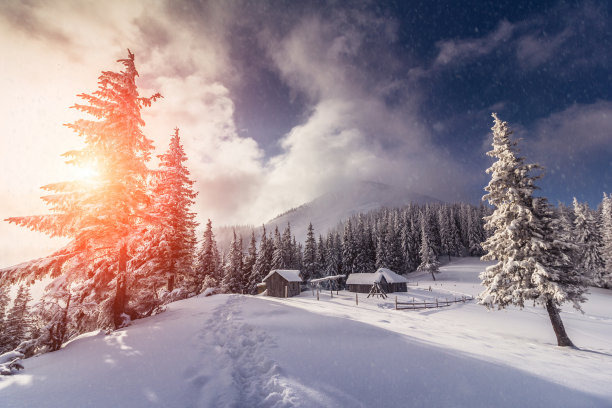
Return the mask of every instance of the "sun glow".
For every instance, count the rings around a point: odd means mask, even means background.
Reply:
[[[83,164],[79,166],[75,166],[73,172],[75,179],[83,181],[94,182],[97,180],[100,175],[100,173],[95,163],[86,163],[88,164]]]

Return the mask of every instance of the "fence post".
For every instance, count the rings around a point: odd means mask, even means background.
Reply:
[[[285,286],[285,298],[288,298],[288,286]]]
[[[330,295],[332,299],[333,297],[333,291],[330,287]]]
[[[397,296],[395,296],[395,310],[398,310],[398,303]]]
[[[440,307],[438,305],[438,300],[436,297],[436,308]]]
[[[356,298],[356,305],[358,305],[358,293],[355,294]]]

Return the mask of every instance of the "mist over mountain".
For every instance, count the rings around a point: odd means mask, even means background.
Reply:
[[[316,235],[323,235],[343,221],[356,214],[368,212],[382,207],[391,208],[402,207],[412,203],[418,204],[435,203],[441,203],[439,199],[408,190],[404,188],[371,181],[362,181],[346,184],[342,188],[326,192],[313,200],[298,207],[291,209],[268,221],[265,225],[268,236],[273,232],[276,226],[282,234],[289,222],[293,234],[298,242],[305,242],[308,224],[312,222]],[[224,226],[214,229],[220,250],[226,249],[231,241],[234,228],[238,236],[242,234],[246,248],[253,226],[239,225],[241,226]],[[261,226],[255,226],[257,240],[261,235]]]

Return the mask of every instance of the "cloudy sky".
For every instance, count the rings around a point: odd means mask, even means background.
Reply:
[[[75,178],[74,169],[64,163],[61,154],[82,144],[78,137],[62,125],[79,117],[71,107],[78,93],[94,91],[100,71],[121,69],[116,60],[134,51],[142,96],[159,91],[165,97],[144,112],[146,134],[155,141],[158,155],[166,149],[173,127],[179,126],[199,194],[196,210],[202,221],[210,217],[216,225],[244,223],[259,224],[334,187],[358,180],[380,181],[446,200],[478,203],[488,180],[484,172],[491,161],[483,154],[488,150],[493,111],[510,123],[521,141],[523,155],[546,166],[546,175],[539,185],[552,202],[570,202],[573,196],[597,206],[603,193],[612,191],[612,46],[610,7],[607,1],[352,1],[26,1],[0,1],[0,123],[2,172],[0,218],[43,213],[40,185]],[[0,229],[0,267],[45,254],[62,243],[2,222]]]

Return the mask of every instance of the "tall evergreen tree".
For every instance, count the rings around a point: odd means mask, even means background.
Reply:
[[[253,286],[257,284],[257,283],[261,283],[264,277],[272,270],[273,248],[272,244],[268,238],[267,238],[265,226],[262,226],[262,236],[260,242],[260,247],[250,280]]]
[[[327,258],[326,260],[327,250],[325,244],[321,235],[319,235],[318,242],[316,248],[316,259],[315,266],[316,264],[315,274],[315,278],[319,278],[323,277],[324,273],[327,269]]]
[[[247,251],[247,255],[244,257],[243,272],[242,273],[244,281],[243,284],[245,288],[245,293],[252,294],[256,294],[256,284],[261,281],[255,281],[252,279],[254,275],[254,269],[257,258],[257,249],[256,245],[257,243],[254,230],[252,230],[251,237]]]
[[[603,277],[603,283],[605,287],[612,288],[612,194],[608,195],[608,196],[604,193],[602,204],[601,222],[602,228],[602,252],[605,271]]]
[[[225,293],[241,293],[243,280],[242,274],[243,270],[242,243],[242,238],[238,239],[235,230],[233,232],[233,237],[224,267],[224,276],[221,283],[221,290]]]
[[[353,267],[355,256],[355,243],[353,235],[352,224],[350,219],[344,224],[344,229],[342,245],[342,256],[343,274],[349,275],[349,274],[353,273]]]
[[[9,285],[0,285],[0,354],[8,350],[8,342],[9,340],[7,334],[6,314],[10,302],[9,291]]]
[[[583,274],[589,278],[593,286],[604,286],[605,282],[604,275],[605,262],[602,253],[603,242],[600,233],[595,216],[589,208],[587,204],[580,204],[575,197],[573,201],[574,215],[574,241],[577,246],[574,259],[576,266],[582,270]]]
[[[21,285],[18,290],[11,309],[8,312],[5,323],[5,335],[6,339],[5,350],[13,350],[19,346],[21,342],[29,338],[32,328],[29,302],[30,303],[32,299],[30,292],[29,287],[25,285]]]
[[[272,270],[280,269],[284,269],[288,266],[285,263],[284,248],[281,236],[278,230],[278,227],[275,227],[274,235],[273,240],[273,253],[271,267]]]
[[[118,60],[125,68],[119,72],[103,71],[99,78],[98,89],[91,94],[79,94],[86,103],[73,105],[76,110],[91,116],[95,120],[81,119],[66,125],[84,138],[85,145],[83,149],[66,152],[67,162],[78,166],[96,166],[99,174],[95,182],[85,181],[62,182],[48,185],[42,188],[53,193],[42,198],[50,206],[53,213],[49,215],[9,218],[7,221],[55,236],[64,236],[72,238],[79,253],[89,250],[95,251],[100,256],[108,256],[116,262],[115,267],[96,270],[93,277],[83,276],[82,270],[73,270],[66,278],[71,281],[88,280],[95,286],[80,296],[80,301],[99,303],[96,319],[100,328],[120,327],[125,321],[128,298],[128,249],[131,241],[138,238],[140,227],[147,222],[149,200],[147,180],[150,173],[146,164],[150,158],[153,147],[152,141],[143,134],[141,128],[144,124],[141,115],[141,109],[148,106],[161,95],[157,94],[149,98],[140,98],[136,84],[137,71],[134,62],[134,56],[128,49],[128,58]],[[132,288],[138,290],[137,283],[133,283]]]
[[[208,288],[218,287],[221,283],[222,275],[220,272],[222,264],[220,259],[218,250],[212,227],[212,223],[210,219],[208,219],[203,236],[202,246],[198,256],[196,267],[196,277],[198,284],[198,291]]]
[[[492,150],[486,154],[497,159],[487,171],[491,176],[491,180],[485,188],[487,193],[483,198],[495,207],[493,214],[486,217],[486,228],[494,232],[482,245],[486,253],[483,260],[497,260],[496,264],[488,267],[480,276],[485,289],[479,296],[480,303],[490,307],[497,305],[500,309],[510,305],[524,306],[525,301],[532,301],[545,307],[548,312],[559,346],[573,346],[563,327],[558,306],[567,301],[572,301],[577,308],[584,299],[582,295],[584,290],[579,279],[568,272],[566,255],[567,245],[559,241],[547,203],[543,200],[534,200],[533,195],[536,177],[529,174],[539,166],[524,163],[524,159],[517,156],[517,142],[510,139],[512,133],[507,124],[493,114],[494,121]]]
[[[440,264],[437,258],[437,256],[433,248],[429,234],[429,230],[426,225],[427,219],[426,217],[422,217],[421,228],[421,247],[420,252],[421,262],[416,270],[421,271],[425,271],[430,273],[434,282],[436,279],[435,274],[439,273],[439,268]]]
[[[282,253],[283,261],[282,263],[284,268],[290,269],[294,267],[294,261],[295,251],[293,247],[291,228],[289,222],[284,231],[281,239],[282,241]]]
[[[198,225],[195,219],[196,214],[190,211],[197,193],[193,189],[194,182],[189,178],[190,172],[184,164],[187,158],[180,140],[179,130],[177,127],[171,138],[167,153],[158,156],[160,160],[160,170],[157,174],[153,191],[154,201],[153,215],[161,221],[158,228],[158,233],[161,237],[160,243],[155,249],[163,251],[159,256],[162,264],[166,269],[168,276],[167,289],[171,292],[177,283],[183,288],[192,293],[198,290],[195,286],[196,282],[193,275],[193,267],[196,243],[195,229]]]
[[[309,224],[305,242],[304,246],[303,261],[303,265],[302,276],[304,281],[308,281],[312,279],[316,276],[316,270],[317,266],[316,263],[317,259],[316,248],[316,243],[314,233],[314,229],[311,222]]]

